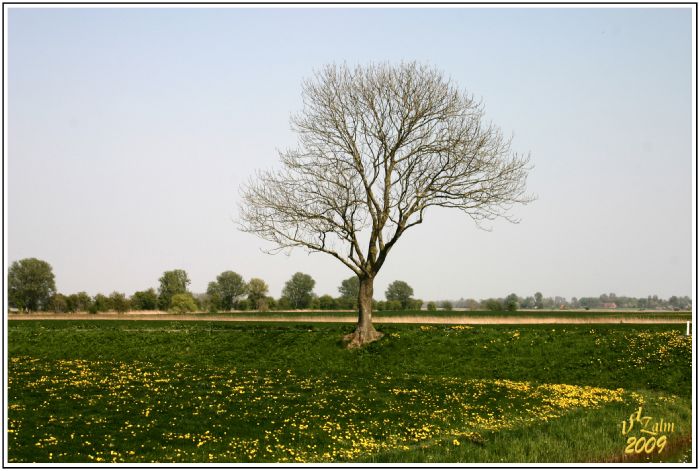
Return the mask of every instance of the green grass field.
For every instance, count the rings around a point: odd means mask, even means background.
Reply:
[[[427,317],[508,317],[563,318],[637,318],[680,320],[692,320],[692,313],[681,311],[676,312],[656,311],[574,311],[566,310],[544,311],[480,311],[458,310],[447,311],[441,310],[432,311],[422,310],[404,310],[402,311],[377,311],[373,312],[373,317]],[[357,311],[267,311],[263,312],[251,311],[238,311],[214,314],[229,317],[241,316],[248,317],[252,315],[268,317],[319,316],[346,316],[357,317]],[[193,315],[209,316],[211,313],[197,313]]]
[[[535,325],[521,326],[379,325],[385,337],[361,350],[343,350],[339,338],[353,326],[337,324],[135,321],[51,321],[9,321],[9,462],[577,462],[633,460],[680,461],[689,459],[691,424],[691,342],[682,325]],[[640,436],[640,422],[624,437],[621,424],[642,406],[643,415],[674,424],[661,452],[624,454],[629,437]]]

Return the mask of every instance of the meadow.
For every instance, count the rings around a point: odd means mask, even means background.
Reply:
[[[501,311],[475,310],[438,310],[434,311],[422,310],[400,310],[396,311],[374,311],[373,317],[500,317],[566,318],[639,318],[677,320],[692,320],[692,312],[682,311],[673,312],[669,311],[613,311],[537,310]],[[195,315],[248,316],[252,315],[275,318],[302,316],[320,316],[357,317],[357,311],[332,310],[328,311],[302,310],[298,311],[236,311],[216,313],[191,313]]]
[[[170,321],[35,320],[9,322],[8,458],[10,462],[534,462],[685,461],[690,456],[692,347],[684,325],[479,325],[379,324],[385,337],[361,350],[344,350],[339,339],[353,327],[337,323],[266,323]],[[651,453],[625,453],[630,436],[640,436],[640,423],[624,436],[622,423],[641,407],[643,416],[675,424],[662,448],[655,445]]]

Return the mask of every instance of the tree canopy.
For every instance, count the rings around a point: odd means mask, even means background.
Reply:
[[[402,309],[407,309],[411,304],[411,298],[413,295],[413,288],[403,281],[398,280],[391,283],[386,290],[385,294],[387,301],[395,301],[400,303]]]
[[[225,310],[232,310],[235,306],[239,298],[246,294],[247,290],[247,285],[242,276],[235,272],[231,271],[225,271],[218,275],[215,282],[211,282],[208,286],[207,293],[211,299],[216,300],[218,308]]]
[[[271,252],[299,247],[332,255],[359,277],[357,330],[347,338],[349,346],[358,346],[381,337],[371,322],[373,282],[392,248],[407,230],[424,221],[427,210],[434,207],[452,208],[462,211],[478,223],[501,216],[511,220],[510,210],[514,204],[529,202],[525,189],[529,158],[511,151],[510,142],[496,126],[485,121],[482,105],[434,68],[412,62],[395,65],[384,63],[351,68],[345,65],[326,65],[302,84],[303,110],[291,117],[292,128],[298,135],[299,146],[280,153],[282,168],[259,172],[243,189],[240,220],[242,230],[254,233],[274,244]]]
[[[51,266],[48,262],[34,258],[27,258],[12,263],[8,271],[8,301],[10,306],[31,311],[47,309],[52,296],[56,293],[55,278]]]
[[[190,281],[185,270],[179,269],[164,272],[162,276],[159,280],[160,283],[158,301],[159,309],[166,310],[170,308],[172,299],[174,295],[187,293],[187,288],[190,283]]]
[[[315,285],[315,281],[310,275],[298,272],[297,271],[292,277],[284,286],[282,294],[289,302],[292,308],[297,309],[309,308],[313,295],[313,289]]]
[[[248,283],[248,299],[254,309],[260,309],[264,307],[270,307],[263,305],[267,303],[267,294],[269,289],[265,281],[259,278],[252,278]]]

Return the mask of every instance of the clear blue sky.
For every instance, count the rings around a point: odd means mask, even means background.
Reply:
[[[163,270],[183,268],[190,274],[192,291],[199,292],[225,269],[267,280],[275,297],[294,271],[310,273],[317,281],[316,293],[337,295],[337,286],[352,273],[330,256],[295,251],[292,256],[262,254],[268,243],[236,229],[238,188],[257,168],[278,166],[276,151],[296,143],[287,119],[300,108],[300,81],[324,63],[416,60],[432,64],[483,101],[488,117],[513,139],[514,150],[532,153],[533,168],[528,186],[539,200],[514,212],[522,223],[495,222],[492,232],[481,231],[461,213],[436,210],[399,242],[379,276],[375,290],[379,299],[390,281],[405,279],[422,299],[530,295],[539,289],[547,296],[596,296],[606,291],[629,296],[691,295],[692,108],[691,103],[691,8],[446,9],[166,9],[73,9],[9,8],[8,25],[8,261],[34,256],[52,263],[60,292],[127,292],[154,287]]]

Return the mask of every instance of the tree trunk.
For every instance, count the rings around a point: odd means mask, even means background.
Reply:
[[[384,335],[373,328],[372,321],[372,309],[373,289],[374,277],[359,277],[359,284],[358,307],[359,312],[358,317],[358,322],[354,332],[345,336],[344,339],[347,348],[357,348],[381,338]]]

